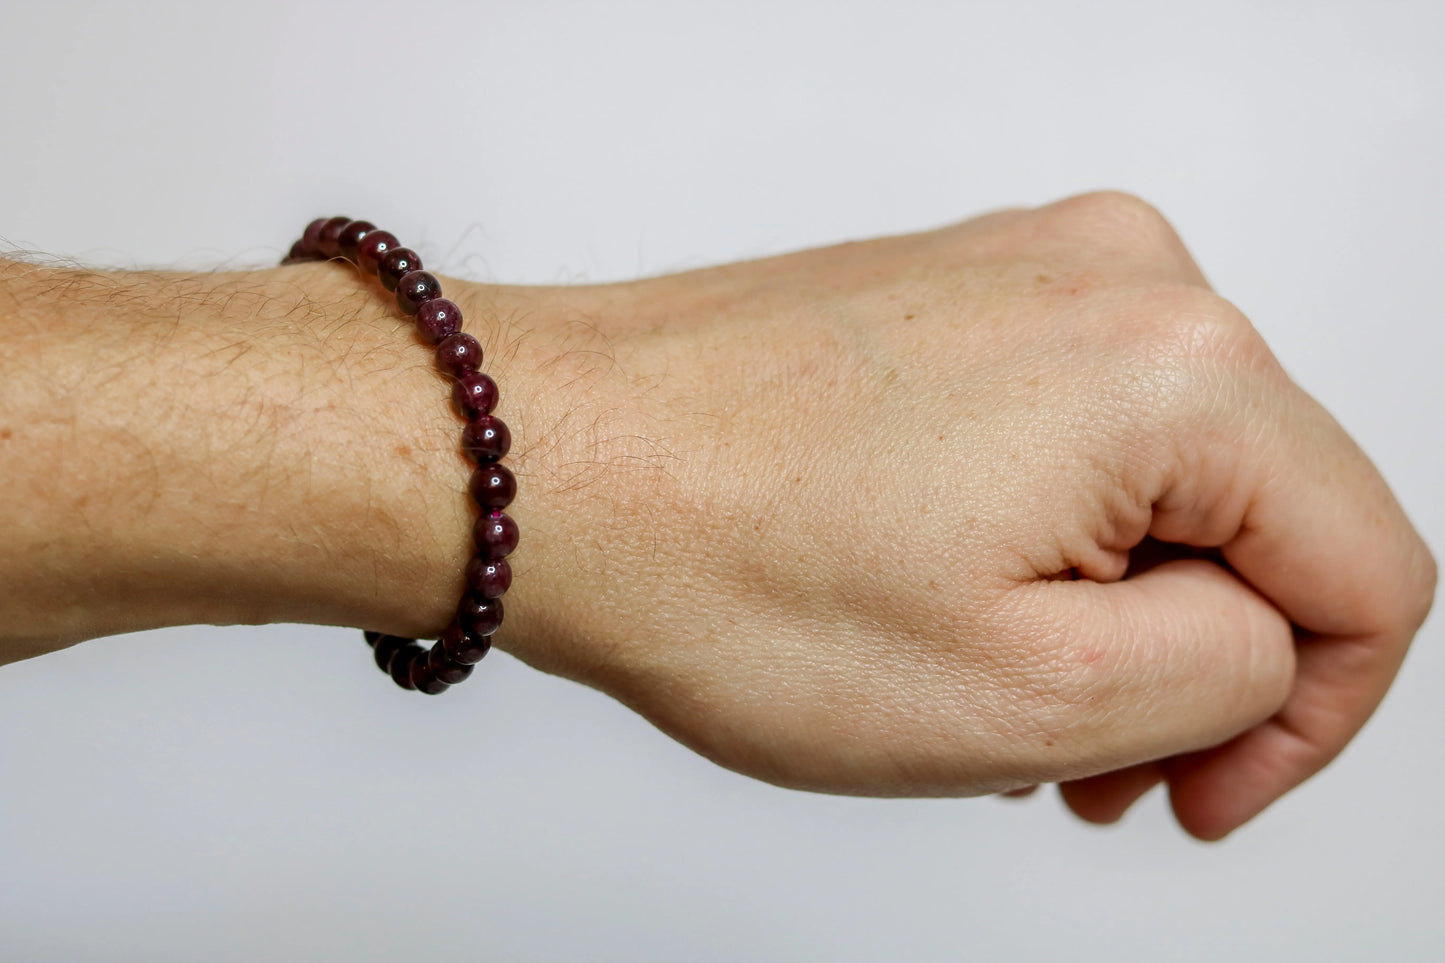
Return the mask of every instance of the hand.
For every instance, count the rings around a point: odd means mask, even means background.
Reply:
[[[1376,707],[1433,599],[1436,565],[1373,467],[1324,411],[1288,380],[1245,318],[1212,293],[1166,222],[1143,203],[1117,195],[1095,195],[943,229],[627,284],[572,288],[512,288],[448,282],[501,385],[521,494],[511,510],[523,530],[500,648],[619,697],[672,735],[724,765],[785,786],[872,795],[968,795],[1063,781],[1065,799],[1085,819],[1112,820],[1153,783],[1167,779],[1180,823],[1204,839],[1228,833],[1333,758]],[[310,621],[431,638],[451,618],[470,547],[466,476],[444,385],[375,287],[341,264],[206,275],[68,271],[0,263],[0,532],[1,663],[102,635],[186,622]]]
[[[512,319],[505,345],[524,535],[503,645],[530,663],[609,691],[678,739],[727,767],[789,787],[871,795],[970,795],[1062,781],[1067,802],[1086,819],[1113,819],[1156,780],[1167,780],[1180,824],[1203,839],[1224,836],[1335,757],[1378,704],[1433,599],[1435,564],[1374,468],[1336,423],[1286,376],[1245,317],[1213,293],[1165,220],[1139,200],[1104,193],[931,231],[627,284],[556,290],[476,289],[471,313]],[[1129,569],[1143,543],[1209,551],[1166,551],[1162,563]]]

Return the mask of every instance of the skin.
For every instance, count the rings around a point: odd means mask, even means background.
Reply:
[[[498,646],[539,668],[605,690],[716,763],[780,785],[824,792],[898,796],[1020,793],[1050,781],[1083,819],[1111,822],[1152,786],[1165,781],[1180,825],[1203,840],[1224,837],[1334,758],[1381,700],[1434,599],[1436,564],[1374,467],[1324,410],[1289,380],[1248,320],[1212,291],[1165,219],[1134,197],[1099,193],[945,228],[629,283],[569,288],[509,288],[444,279],[502,390],[520,496],[511,511],[524,533]],[[0,532],[0,661],[13,661],[100,636],[171,624],[314,622],[434,638],[461,594],[472,517],[445,382],[375,283],[342,263],[207,275],[97,272],[0,262]]]

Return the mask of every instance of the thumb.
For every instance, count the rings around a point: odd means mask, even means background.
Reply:
[[[1203,559],[1183,559],[1164,563],[1120,582],[1050,581],[1030,583],[1023,620],[1043,633],[1039,641],[1056,660],[1075,706],[1056,739],[1082,771],[1041,774],[1046,780],[1072,779],[1220,744],[1274,714],[1286,700],[1293,682],[1295,653],[1291,625],[1270,603],[1223,567]]]

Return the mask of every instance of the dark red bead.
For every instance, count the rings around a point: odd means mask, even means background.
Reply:
[[[339,233],[337,243],[338,253],[349,261],[356,262],[359,242],[369,233],[377,228],[370,221],[356,220],[348,223]]]
[[[504,614],[503,605],[500,599],[489,599],[474,593],[470,593],[462,599],[458,608],[456,619],[469,638],[483,638],[493,635],[503,622]]]
[[[400,686],[407,689],[413,689],[415,685],[411,682],[410,673],[412,661],[418,657],[425,657],[425,648],[408,639],[406,644],[395,651],[388,662],[387,669],[393,680]]]
[[[406,247],[392,247],[378,262],[378,275],[384,287],[389,291],[395,291],[399,280],[406,274],[422,269],[422,263],[417,253]]]
[[[305,257],[318,257],[320,253],[320,241],[321,231],[330,219],[325,217],[316,219],[309,223],[304,232],[300,241]]]
[[[466,579],[471,590],[486,598],[499,598],[505,594],[510,586],[512,577],[509,565],[503,558],[489,558],[475,557],[469,562],[466,571]]]
[[[454,663],[468,665],[476,664],[485,656],[491,647],[490,640],[486,637],[470,637],[457,622],[453,622],[441,635],[439,642],[448,658]]]
[[[364,638],[368,645],[374,648],[377,642],[384,637],[384,634],[371,631],[363,631]]]
[[[284,263],[290,263],[309,259],[304,247],[304,241],[298,240],[293,245],[288,253]]]
[[[475,418],[488,413],[494,408],[499,396],[497,385],[489,376],[475,371],[471,371],[460,376],[453,386],[453,402],[459,413],[468,418]]]
[[[357,264],[368,274],[377,274],[380,260],[394,248],[401,247],[395,236],[389,232],[381,230],[371,230],[360,242],[357,247]]]
[[[416,311],[416,321],[418,332],[427,344],[436,345],[447,336],[461,331],[462,319],[459,307],[448,299],[437,296],[424,301]],[[402,287],[398,287],[398,296],[400,297]],[[407,283],[404,277],[402,284]]]
[[[497,461],[506,455],[510,447],[510,432],[506,425],[499,419],[491,415],[483,415],[469,422],[463,430],[462,449],[475,463],[484,464]]]
[[[488,511],[499,512],[512,502],[516,493],[516,480],[509,470],[498,464],[482,465],[473,473],[469,487],[472,496],[478,505]]]
[[[322,227],[319,234],[318,251],[323,257],[331,258],[339,256],[338,244],[342,230],[351,222],[350,218],[342,216],[329,218]]]
[[[474,539],[480,558],[487,560],[500,559],[514,552],[519,540],[519,531],[515,522],[507,515],[499,510],[478,516],[474,526]],[[508,573],[508,584],[510,584],[510,573]]]
[[[395,292],[398,305],[408,315],[415,315],[421,306],[428,301],[440,297],[442,289],[437,278],[428,272],[420,270],[415,270],[399,278]]]
[[[439,643],[431,649],[428,658],[428,667],[435,676],[443,682],[452,685],[462,682],[473,673],[473,665],[469,663],[459,663],[452,660],[447,654],[443,645]]]
[[[480,366],[483,356],[481,345],[474,337],[463,332],[447,335],[436,347],[436,362],[438,367],[454,377],[461,377],[476,370]]]
[[[449,683],[437,677],[430,665],[430,652],[415,657],[411,663],[410,678],[413,688],[427,694],[439,694],[449,688]],[[439,645],[434,645],[432,649],[440,649]]]
[[[390,660],[397,651],[414,642],[412,639],[387,635],[381,635],[375,644],[374,658],[379,668],[384,672],[389,672]]]

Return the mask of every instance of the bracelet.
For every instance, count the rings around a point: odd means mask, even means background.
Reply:
[[[477,465],[468,488],[481,512],[474,525],[475,554],[466,567],[467,589],[449,626],[429,649],[413,639],[367,631],[364,635],[378,666],[401,687],[435,695],[466,679],[491,647],[490,638],[504,621],[501,597],[511,585],[511,571],[506,558],[518,544],[518,528],[504,511],[516,493],[514,475],[498,463],[511,447],[508,427],[490,413],[498,401],[497,384],[479,370],[483,351],[476,338],[461,332],[462,315],[456,303],[442,297],[438,278],[424,270],[417,253],[400,245],[396,237],[368,222],[339,216],[311,221],[282,264],[343,258],[370,275],[376,275],[406,315],[414,315],[420,339],[435,348],[436,367],[454,379],[452,398],[456,410],[468,422],[462,432],[461,450]]]

